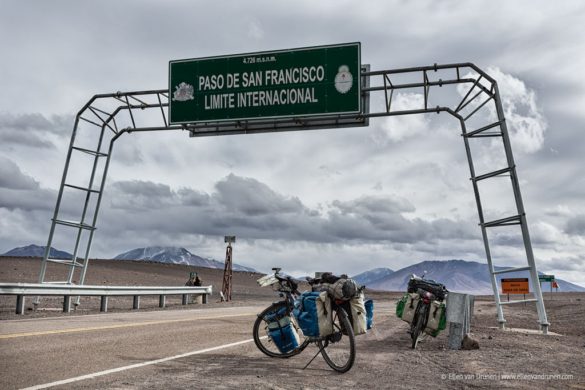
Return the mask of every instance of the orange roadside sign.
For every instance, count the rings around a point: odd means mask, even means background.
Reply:
[[[528,278],[510,278],[508,279],[501,279],[502,291],[503,294],[529,294],[529,287]]]
[[[557,289],[559,288],[557,282],[555,281],[550,282],[552,283],[552,286],[550,287]]]

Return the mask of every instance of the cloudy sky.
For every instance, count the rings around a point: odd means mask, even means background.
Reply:
[[[377,70],[455,62],[473,62],[498,80],[511,137],[538,269],[585,286],[585,175],[583,171],[585,144],[585,81],[581,76],[585,65],[585,6],[582,2],[518,1],[437,2],[261,1],[143,1],[51,1],[4,2],[0,16],[0,79],[3,92],[0,96],[0,252],[32,243],[45,246],[76,112],[96,93],[167,88],[168,60],[359,41],[362,45],[362,61]],[[353,274],[376,267],[400,268],[426,259],[462,259],[486,262],[460,129],[452,119],[436,115],[372,119],[368,128],[190,139],[184,132],[126,134],[116,143],[91,256],[108,258],[127,250],[148,245],[180,245],[199,255],[223,259],[223,235],[236,234],[235,261],[265,271],[276,265],[295,275],[323,270]],[[494,260],[497,265],[524,265],[525,257],[513,230],[494,236]],[[396,104],[405,108],[422,100],[420,92],[398,94]],[[477,163],[499,168],[488,144]],[[72,252],[73,239],[57,234],[54,247]],[[73,198],[64,204],[64,212],[72,215],[80,211]],[[494,203],[495,216],[507,208],[502,200]],[[384,102],[372,101],[374,111]]]

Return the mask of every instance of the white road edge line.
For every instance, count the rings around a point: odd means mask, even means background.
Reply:
[[[160,363],[181,358],[205,353],[236,346],[251,342],[253,341],[253,339],[245,340],[223,345],[196,351],[189,352],[182,354],[150,361],[135,364],[116,368],[76,377],[53,382],[33,386],[22,389],[23,390],[29,390],[44,389],[60,385],[62,385],[106,375],[132,369]]]

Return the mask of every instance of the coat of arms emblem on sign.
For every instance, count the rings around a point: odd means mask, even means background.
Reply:
[[[173,93],[173,101],[183,101],[194,100],[194,87],[191,85],[184,82],[182,82],[177,86],[174,88],[176,89]]]
[[[336,90],[340,93],[343,94],[347,93],[351,88],[353,83],[353,79],[352,75],[349,71],[348,65],[343,65],[339,67],[337,75],[335,77],[334,82]]]

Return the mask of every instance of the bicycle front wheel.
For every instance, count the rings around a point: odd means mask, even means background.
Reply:
[[[355,338],[352,326],[345,311],[340,307],[333,308],[333,324],[334,332],[331,334],[317,341],[317,343],[324,359],[331,368],[338,372],[343,373],[349,371],[353,366],[355,359]]]
[[[279,358],[288,358],[298,354],[304,350],[309,343],[309,340],[304,338],[301,332],[298,332],[300,339],[298,347],[291,350],[286,348],[284,353],[276,344],[269,332],[269,325],[272,315],[282,310],[286,310],[287,306],[286,302],[282,301],[273,304],[261,312],[258,316],[253,327],[253,335],[254,341],[259,350],[268,356]],[[298,331],[298,326],[297,326],[293,316],[291,314],[291,325]]]
[[[417,312],[413,321],[413,327],[411,335],[412,339],[412,349],[415,349],[423,334],[424,329],[426,325],[429,305],[425,304],[421,301],[418,308],[417,307]]]

